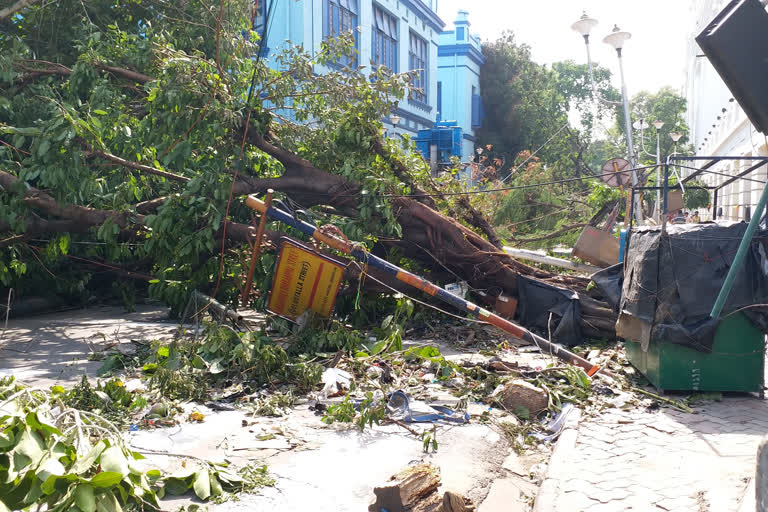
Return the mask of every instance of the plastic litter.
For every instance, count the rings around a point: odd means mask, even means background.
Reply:
[[[324,386],[320,394],[321,398],[326,398],[337,393],[343,389],[349,389],[350,384],[353,376],[348,372],[337,368],[326,368],[322,375],[322,381]]]
[[[465,412],[456,411],[447,407],[426,404],[422,402],[412,401],[404,391],[398,390],[389,395],[387,404],[388,416],[392,419],[409,423],[418,423],[437,422],[442,421],[454,423],[467,423],[470,418],[469,414]]]
[[[531,434],[531,437],[541,441],[552,441],[558,438],[564,429],[568,415],[576,408],[570,403],[564,403],[559,413],[546,424],[545,430],[551,434],[535,433]]]

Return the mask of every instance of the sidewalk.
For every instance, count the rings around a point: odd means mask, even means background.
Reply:
[[[761,439],[768,431],[768,401],[742,395],[724,397],[721,402],[706,402],[696,407],[697,414],[689,414],[670,409],[652,411],[608,409],[596,417],[584,418],[578,428],[575,441],[555,451],[547,478],[536,501],[536,511],[580,512],[631,511],[717,512],[749,510],[754,511],[754,486],[750,486],[755,470],[756,451]]]

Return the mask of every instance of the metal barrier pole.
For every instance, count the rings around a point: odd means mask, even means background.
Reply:
[[[428,281],[368,252],[363,246],[349,242],[323,232],[311,224],[299,220],[279,209],[268,206],[255,195],[249,195],[246,200],[247,206],[263,214],[293,227],[305,234],[331,247],[351,256],[365,265],[373,266],[391,275],[400,281],[456,307],[530,344],[538,346],[544,352],[555,356],[566,362],[582,367],[590,377],[600,369],[587,360],[539,336],[524,328],[454,294]]]
[[[732,262],[725,280],[710,314],[711,318],[718,318],[724,306],[735,280],[737,273],[741,270],[753,237],[758,228],[760,215],[753,215],[749,223],[739,246],[738,251]],[[763,211],[768,201],[768,185],[766,185],[755,208],[756,211]]]

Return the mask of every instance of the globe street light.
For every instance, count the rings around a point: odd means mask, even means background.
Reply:
[[[589,35],[591,31],[598,23],[596,19],[588,17],[585,10],[579,20],[571,25],[571,28],[582,35],[584,39],[587,53],[588,69],[590,83],[594,94],[596,95],[590,49],[589,44]]]

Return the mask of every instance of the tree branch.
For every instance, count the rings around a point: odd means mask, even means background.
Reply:
[[[13,14],[19,11],[25,7],[29,6],[39,1],[40,0],[18,0],[17,2],[9,7],[4,9],[0,9],[0,21],[10,18]]]
[[[94,152],[87,152],[85,157],[100,157],[126,167],[150,174],[163,177],[170,180],[185,183],[189,181],[189,178],[135,162],[129,161],[111,154],[100,151],[96,151]]]

